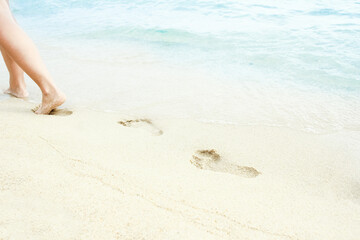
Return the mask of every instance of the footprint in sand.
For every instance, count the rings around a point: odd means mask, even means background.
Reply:
[[[154,135],[159,136],[163,134],[163,131],[154,125],[151,120],[147,119],[129,119],[131,120],[127,120],[119,121],[118,123],[126,127],[130,127],[141,128],[150,132]]]
[[[228,173],[244,177],[251,178],[257,177],[261,173],[254,168],[246,166],[240,166],[236,164],[222,160],[221,156],[213,149],[209,150],[199,150],[191,157],[193,158],[189,161],[199,169],[210,170],[220,172]]]
[[[72,114],[73,112],[69,110],[65,109],[55,109],[51,111],[48,115],[63,116],[68,116]],[[39,105],[31,110],[33,111],[34,112],[41,106]]]

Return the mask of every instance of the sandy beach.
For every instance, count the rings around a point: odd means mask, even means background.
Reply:
[[[103,0],[91,1],[62,1],[50,0],[24,1],[0,0],[0,50],[4,60],[0,64],[0,240],[293,240],[360,240],[360,60],[360,3],[355,1],[301,1],[291,2],[258,0],[158,1]]]
[[[279,239],[356,240],[360,235],[360,190],[359,179],[360,133],[355,131],[343,131],[331,134],[317,135],[284,128],[252,126],[223,125],[180,119],[148,119],[144,116],[129,116],[118,113],[107,113],[78,109],[64,109],[51,116],[37,116],[29,110],[36,104],[13,98],[0,101],[0,239],[214,239]]]

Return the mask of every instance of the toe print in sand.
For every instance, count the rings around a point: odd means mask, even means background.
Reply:
[[[243,177],[252,178],[256,177],[261,173],[254,168],[246,166],[240,166],[222,159],[222,157],[213,149],[209,150],[198,150],[192,157],[190,161],[193,165],[200,169],[211,170],[217,172],[229,173]]]
[[[140,128],[145,130],[151,133],[152,135],[159,136],[163,134],[163,131],[156,126],[155,126],[151,120],[147,119],[132,119],[128,120],[124,120],[117,122],[123,126],[127,127],[131,127]]]

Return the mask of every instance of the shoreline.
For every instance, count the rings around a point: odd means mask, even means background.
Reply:
[[[203,123],[187,119],[138,119],[119,113],[105,113],[73,108],[59,111],[59,116],[36,116],[30,110],[35,104],[12,98],[0,102],[0,238],[19,239],[29,238],[44,239],[235,239],[243,238],[258,239],[356,239],[360,234],[359,223],[360,206],[359,161],[360,151],[356,148],[360,142],[360,133],[353,131],[342,131],[334,134],[318,135],[283,128],[252,126],[238,126]]]
[[[66,103],[68,107],[79,106],[89,109],[129,113],[135,116],[147,116],[153,118],[184,118],[222,122],[230,121],[243,126],[252,125],[282,126],[322,134],[332,133],[343,129],[360,130],[359,125],[360,114],[357,110],[360,106],[358,87],[344,89],[340,88],[327,88],[327,84],[321,85],[303,83],[299,80],[294,82],[290,79],[280,79],[275,76],[265,74],[261,72],[245,70],[243,75],[228,76],[217,73],[207,68],[189,64],[178,65],[161,58],[161,54],[140,48],[127,48],[111,45],[98,49],[89,43],[81,45],[77,42],[59,46],[58,42],[50,43],[38,40],[38,44],[44,58],[59,88],[63,89],[68,98]],[[36,84],[26,75],[26,82],[32,101],[41,101],[41,93]],[[8,74],[4,70],[0,75],[4,80],[8,78]],[[0,88],[6,89],[8,84],[4,81]],[[6,68],[2,62],[1,67]]]

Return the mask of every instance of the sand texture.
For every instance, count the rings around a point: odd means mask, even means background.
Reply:
[[[149,119],[145,116],[130,116],[120,113],[104,113],[80,109],[62,109],[49,116],[39,116],[30,111],[36,104],[12,98],[0,102],[0,240],[49,239],[87,240],[144,239],[183,239],[302,240],[360,240],[360,186],[359,179],[360,133],[353,131],[345,131],[324,135],[317,135],[288,129],[272,127],[224,125],[177,119]]]

